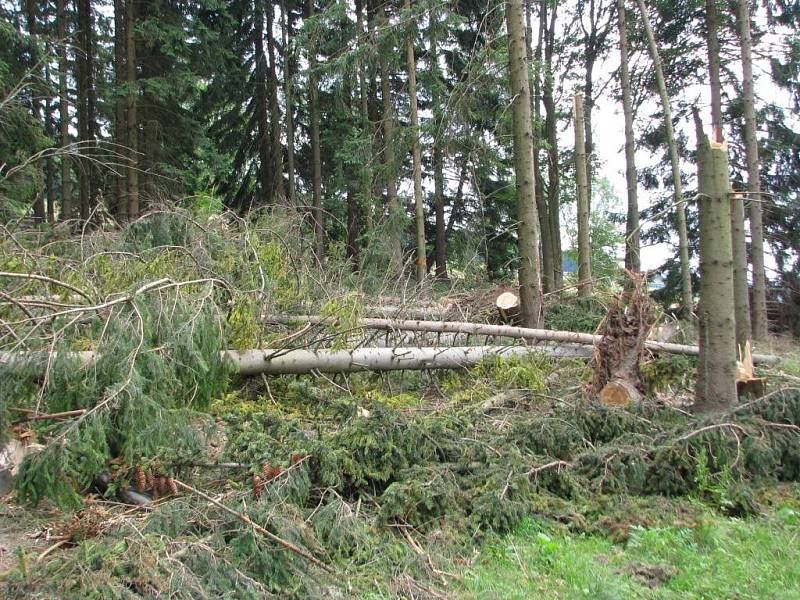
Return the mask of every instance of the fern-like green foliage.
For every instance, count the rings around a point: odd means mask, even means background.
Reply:
[[[44,358],[40,353],[32,353],[11,364],[0,366],[0,395],[18,407],[34,408],[50,413],[83,409],[85,414],[63,424],[38,426],[38,432],[46,445],[42,451],[29,455],[22,465],[18,485],[20,498],[34,503],[47,497],[63,507],[80,503],[80,494],[104,468],[109,459],[120,457],[129,465],[143,460],[169,462],[201,452],[206,444],[203,427],[197,411],[205,411],[212,399],[223,393],[227,384],[228,369],[219,356],[224,344],[224,333],[219,316],[200,300],[191,300],[166,293],[162,296],[136,298],[135,306],[123,305],[105,318],[96,315],[56,346],[44,384],[41,380]],[[74,345],[93,347],[97,359],[83,366],[70,351]]]

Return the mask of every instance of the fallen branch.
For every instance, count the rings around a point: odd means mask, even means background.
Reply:
[[[589,345],[593,346],[600,342],[602,336],[585,333],[527,328],[512,326],[449,321],[401,320],[389,319],[364,318],[358,321],[360,328],[393,331],[412,331],[442,333],[456,333],[529,340]],[[696,356],[700,353],[698,346],[661,342],[649,340],[645,342],[645,347],[652,352],[663,352]],[[303,315],[270,315],[262,317],[265,322],[283,324],[302,322],[336,325],[336,320],[319,316]],[[774,364],[780,360],[776,355],[753,354],[753,361],[758,364]]]
[[[250,519],[247,515],[229,508],[217,500],[197,489],[176,479],[172,479],[178,487],[198,496],[209,502],[218,508],[237,518],[247,525],[251,527],[256,531],[284,548],[298,555],[327,572],[331,573],[332,569],[308,552],[286,540],[270,532]]]

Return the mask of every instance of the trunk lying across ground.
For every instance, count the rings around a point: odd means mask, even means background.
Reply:
[[[586,346],[567,344],[550,344],[535,346],[406,347],[390,348],[363,348],[352,350],[295,350],[261,349],[242,351],[228,350],[222,355],[233,363],[234,373],[245,376],[262,375],[325,373],[342,373],[368,371],[450,369],[469,368],[492,356],[508,357],[527,354],[534,351],[544,353],[557,358],[590,358],[592,353]],[[98,355],[90,350],[73,354],[85,366],[93,363]],[[8,363],[24,354],[0,353],[0,364]]]
[[[501,325],[495,325],[449,321],[404,320],[369,318],[365,318],[358,321],[359,326],[366,329],[393,331],[416,331],[442,333],[455,333],[529,340],[588,345],[595,345],[601,340],[602,336],[585,333],[538,329]],[[698,355],[699,350],[698,346],[652,341],[647,341],[645,347],[652,352],[663,352],[690,355]],[[298,322],[303,323],[335,323],[332,319],[319,316],[308,316],[274,315],[263,317],[266,322],[286,324]],[[774,364],[779,360],[776,355],[754,354],[753,359],[756,364]]]

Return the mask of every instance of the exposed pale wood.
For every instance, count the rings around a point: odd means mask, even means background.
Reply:
[[[510,323],[516,320],[519,315],[520,305],[519,296],[511,292],[504,292],[498,296],[495,302],[501,320],[505,323]]]
[[[604,386],[600,393],[599,397],[601,404],[611,407],[618,407],[625,408],[638,403],[641,399],[641,394],[631,382],[625,379],[619,378],[611,381]]]

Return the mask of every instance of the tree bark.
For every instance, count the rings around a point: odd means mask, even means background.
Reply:
[[[266,17],[267,49],[269,61],[269,72],[268,76],[270,115],[271,158],[273,176],[273,188],[271,192],[271,197],[284,199],[283,164],[283,147],[281,141],[281,114],[278,96],[278,85],[274,30],[274,14],[275,4],[271,2],[266,4]]]
[[[575,149],[576,178],[577,218],[578,240],[578,296],[583,297],[588,297],[592,295],[593,284],[592,280],[591,267],[590,223],[589,212],[588,183],[586,149],[584,135],[584,107],[582,94],[576,93],[574,101]]]
[[[317,58],[316,41],[312,39],[308,53],[309,67],[309,88],[311,119],[312,176],[313,196],[312,219],[315,245],[314,250],[317,260],[322,264],[325,258],[324,228],[322,213],[322,203],[321,174],[322,170],[320,150],[320,115],[318,81],[316,74]],[[309,17],[313,17],[315,12],[315,0],[307,0],[307,12]]]
[[[431,89],[432,107],[434,122],[433,146],[432,151],[434,178],[435,232],[434,254],[436,266],[436,279],[441,280],[448,280],[447,265],[447,242],[448,238],[445,217],[444,164],[442,145],[443,112],[441,106],[440,87],[442,83],[438,62],[439,58],[437,34],[438,23],[436,10],[432,9],[429,14],[430,21],[429,25],[431,54],[430,63],[432,84]]]
[[[603,336],[586,333],[521,327],[506,325],[496,325],[455,321],[389,318],[362,318],[358,320],[358,328],[397,332],[403,331],[440,333],[482,336],[573,344],[594,345],[601,341]],[[261,318],[265,323],[288,324],[302,323],[319,324],[335,324],[335,320],[328,317],[309,315],[265,315]],[[648,340],[643,344],[648,351],[694,356],[699,355],[700,349],[696,346]],[[780,357],[764,354],[753,354],[754,364],[776,364]],[[371,307],[371,310],[405,315],[416,311],[402,307]],[[447,317],[445,312],[440,318]]]
[[[744,222],[744,200],[740,194],[731,194],[731,224],[732,258],[735,316],[735,330],[736,346],[739,351],[743,350],[751,337],[751,331],[747,263],[746,236]]]
[[[126,48],[125,15],[125,0],[114,0],[114,78],[116,86],[115,92],[113,137],[116,152],[122,153],[127,145],[126,118],[126,102],[122,92],[122,88],[126,80],[126,68],[125,64]],[[114,176],[115,188],[115,200],[114,213],[120,222],[125,222],[127,218],[126,172],[125,168],[119,168],[119,174]]]
[[[512,98],[515,180],[517,196],[518,240],[520,262],[519,275],[521,310],[521,323],[527,327],[536,327],[540,322],[542,310],[542,296],[539,253],[539,241],[538,218],[535,195],[535,183],[532,163],[534,143],[531,125],[531,106],[525,44],[524,20],[521,0],[508,0],[506,4],[506,18],[508,33],[510,85]]]
[[[359,87],[359,108],[362,143],[371,150],[374,148],[373,139],[373,130],[369,112],[369,91],[364,61],[359,57],[357,67]],[[360,174],[361,187],[360,194],[360,204],[361,211],[365,217],[364,224],[368,233],[372,232],[374,228],[374,205],[372,197],[373,175],[372,176],[371,160],[360,166]],[[355,5],[358,37],[369,38],[369,30],[365,29],[365,25],[363,13],[366,9],[361,0],[356,0]],[[365,40],[365,44],[370,43]]]
[[[426,260],[425,220],[422,187],[422,160],[419,136],[419,124],[416,75],[416,61],[414,48],[415,34],[414,28],[406,47],[407,63],[410,118],[413,138],[412,145],[415,219],[416,245],[416,277],[418,283],[422,283],[427,275]],[[408,14],[411,10],[411,0],[405,0],[404,7]]]
[[[625,124],[625,145],[627,198],[625,269],[636,274],[640,271],[640,239],[637,171],[636,173],[633,121],[633,112],[628,55],[628,42],[625,4],[624,0],[617,0],[617,19],[620,41],[620,76]]]
[[[139,215],[138,162],[138,129],[137,106],[137,78],[136,41],[135,35],[136,19],[135,0],[126,0],[126,81],[129,88],[127,98],[127,132],[129,155],[127,174],[127,216],[129,220],[135,220]]]
[[[255,3],[253,37],[255,69],[255,106],[258,138],[257,142],[259,161],[259,204],[267,205],[272,203],[273,177],[271,154],[271,132],[268,111],[267,77],[268,66],[263,44],[264,32],[263,4]]]
[[[743,87],[742,94],[745,125],[744,136],[748,175],[748,196],[751,237],[751,248],[753,271],[752,336],[758,340],[763,339],[768,332],[766,292],[767,284],[764,262],[763,212],[759,164],[759,154],[755,105],[754,82],[752,60],[752,43],[749,0],[740,0],[738,17],[743,73]]]
[[[535,56],[533,51],[532,30],[532,12],[530,0],[525,0],[526,36],[526,54],[529,65],[529,87],[531,91],[531,109],[533,117],[532,125],[535,139],[539,137],[541,118],[541,60],[542,48],[546,34],[547,6],[546,0],[541,2],[539,8],[539,28]],[[552,230],[547,202],[543,188],[543,179],[541,171],[540,148],[535,143],[533,154],[533,168],[535,180],[535,191],[541,236],[541,255],[542,283],[543,293],[552,292],[555,288],[553,258],[553,241],[551,237]]]
[[[737,401],[734,302],[732,259],[730,185],[728,171],[727,147],[724,142],[711,141],[703,134],[699,116],[695,111],[698,134],[698,164],[700,231],[700,260],[701,282],[699,312],[699,348],[698,375],[695,394],[695,411],[700,412],[711,412],[725,410]]]
[[[379,47],[379,56],[381,76],[381,92],[382,96],[384,145],[383,153],[386,176],[387,204],[390,232],[390,272],[400,274],[402,270],[403,260],[400,225],[400,209],[398,204],[395,171],[394,130],[394,113],[391,95],[391,87],[389,63],[389,52]],[[382,2],[378,7],[377,12],[379,29],[386,29],[388,25],[384,4]]]
[[[558,358],[591,358],[591,351],[583,346],[563,345],[541,345],[533,348],[528,346],[500,346],[430,347],[364,348],[352,350],[335,350],[331,349],[309,350],[257,349],[243,351],[229,350],[221,353],[221,360],[230,361],[234,372],[242,376],[325,373],[343,373],[373,371],[457,369],[471,368],[490,357],[526,356],[533,353],[544,354]],[[97,353],[89,350],[73,353],[83,366],[91,365],[98,359]],[[14,359],[9,353],[0,352],[0,364],[13,363]]]
[[[37,40],[38,35],[37,30],[37,17],[36,4],[35,0],[26,0],[25,4],[26,8],[27,25],[29,35],[33,40]],[[33,212],[34,220],[38,222],[43,222],[46,216],[45,211],[44,196],[41,191],[36,190],[33,202]],[[38,91],[34,91],[31,102],[33,116],[37,123],[41,123],[42,118],[41,103],[38,96]]]
[[[290,36],[291,20],[289,16],[287,0],[282,1],[282,39],[284,58],[284,73],[285,123],[287,142],[287,161],[288,197],[290,206],[296,207],[296,181],[295,177],[293,97],[294,57],[292,47],[289,42]]]
[[[721,103],[720,58],[720,51],[718,35],[719,19],[717,0],[706,0],[706,19],[708,62],[710,85],[712,121],[712,129],[711,140],[717,142],[723,142],[723,123]]]
[[[544,73],[543,102],[546,110],[545,131],[548,145],[547,149],[548,157],[548,195],[547,199],[548,219],[550,230],[549,238],[552,246],[552,258],[554,286],[556,290],[563,288],[563,271],[561,237],[559,196],[560,192],[560,178],[557,123],[557,109],[554,97],[554,91],[553,58],[554,54],[558,4],[554,2],[551,9],[550,20],[546,35]]]
[[[656,82],[664,113],[665,134],[669,153],[672,175],[676,218],[678,233],[681,278],[682,306],[684,314],[691,314],[694,304],[692,292],[688,237],[680,167],[680,161],[677,142],[672,121],[672,111],[663,70],[663,65],[644,0],[637,0],[648,44],[649,52],[653,63]]]
[[[59,94],[60,116],[60,142],[62,150],[61,159],[61,220],[68,220],[72,218],[73,208],[71,185],[71,160],[67,148],[69,144],[69,126],[70,122],[69,109],[69,101],[67,79],[68,63],[66,29],[66,0],[57,0],[57,33],[59,48]]]

